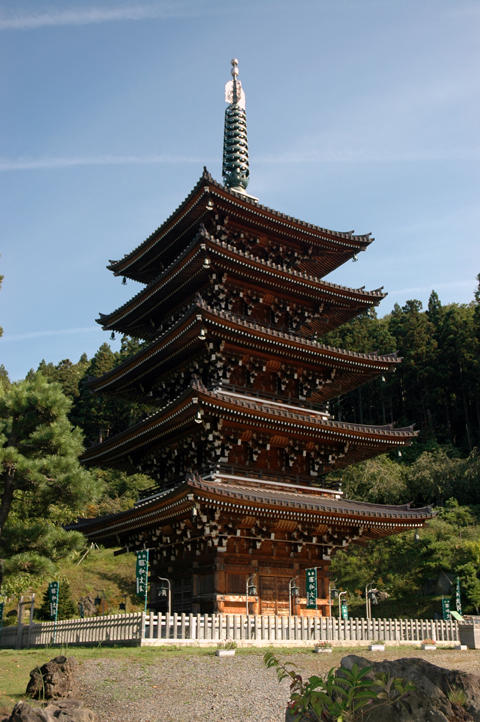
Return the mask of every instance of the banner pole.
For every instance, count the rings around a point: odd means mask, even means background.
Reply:
[[[53,637],[53,644],[57,643],[56,642],[57,623],[58,617],[59,596],[59,582],[57,582],[57,602],[55,606],[54,630]]]
[[[146,563],[145,587],[145,595],[144,612],[146,615],[147,609],[148,587],[148,582],[149,560],[149,550],[147,550]]]

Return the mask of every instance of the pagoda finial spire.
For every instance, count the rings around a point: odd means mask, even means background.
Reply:
[[[232,80],[225,85],[225,101],[229,104],[225,112],[225,118],[222,173],[226,187],[244,194],[248,184],[249,172],[248,148],[245,104],[245,94],[238,76],[238,61],[235,57],[231,62],[231,68]]]

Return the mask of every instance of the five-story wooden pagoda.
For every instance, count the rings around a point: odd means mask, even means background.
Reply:
[[[77,525],[93,541],[127,550],[150,549],[150,574],[153,603],[159,577],[167,577],[173,584],[174,611],[245,612],[247,579],[254,577],[257,589],[249,610],[258,613],[289,613],[288,582],[296,578],[301,590],[295,613],[328,615],[329,560],[336,549],[421,526],[431,511],[345,500],[340,489],[327,485],[324,476],[329,471],[411,443],[412,427],[372,426],[335,421],[328,412],[328,400],[398,366],[397,355],[362,354],[322,345],[321,335],[381,302],[382,290],[353,289],[324,281],[324,276],[368,247],[371,237],[327,230],[267,208],[246,192],[249,172],[244,94],[238,76],[237,62],[232,60],[232,80],[227,85],[222,186],[206,170],[192,191],[172,215],[136,249],[108,267],[116,274],[144,283],[144,288],[126,304],[98,320],[104,328],[148,341],[139,353],[91,384],[95,392],[115,394],[152,405],[152,414],[138,424],[86,451],[83,463],[148,473],[156,482],[129,511]],[[316,567],[318,572],[317,610],[306,610],[304,569]]]

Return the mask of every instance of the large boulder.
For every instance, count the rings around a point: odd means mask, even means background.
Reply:
[[[54,658],[40,667],[34,668],[30,673],[30,679],[27,686],[26,695],[34,699],[45,700],[70,696],[74,689],[74,674],[76,666],[76,662],[75,658],[69,658],[61,655]]]
[[[97,717],[94,712],[82,706],[80,702],[70,699],[49,704],[45,707],[33,707],[27,703],[22,701],[16,704],[9,718],[4,718],[3,722],[97,722]]]
[[[341,660],[340,675],[342,668],[351,670],[354,664],[360,667],[368,666],[372,668],[368,676],[373,677],[384,675],[390,678],[399,678],[413,683],[416,688],[405,697],[404,702],[378,708],[365,715],[366,722],[421,722],[425,721],[432,722],[480,722],[480,676],[459,671],[439,667],[420,658],[403,658],[391,661],[374,662],[356,655],[348,655]]]

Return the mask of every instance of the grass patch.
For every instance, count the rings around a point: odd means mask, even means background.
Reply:
[[[214,656],[216,645],[209,647],[177,647],[173,646],[157,647],[126,647],[118,646],[100,647],[48,647],[25,650],[1,650],[0,679],[0,716],[9,714],[15,703],[24,697],[30,671],[36,666],[40,666],[57,655],[74,656],[80,663],[84,660],[122,660],[124,664],[121,669],[128,670],[131,663],[139,664],[148,678],[149,666],[161,658]],[[269,650],[282,659],[291,657],[300,655],[306,658],[313,656],[313,642],[311,647],[259,647],[237,648],[236,655],[262,657]],[[367,654],[366,648],[352,647],[334,647],[331,657],[332,666],[336,666],[342,657],[352,653]],[[399,646],[388,648],[389,655],[400,656],[403,650],[412,652],[412,648]],[[105,685],[114,685],[116,681],[107,679],[100,682]],[[444,649],[444,654],[453,650]]]
[[[56,579],[66,578],[69,583],[71,594],[76,606],[83,597],[89,596],[93,598],[101,597],[101,613],[113,614],[120,611],[120,604],[126,602],[128,612],[143,611],[143,600],[136,595],[135,567],[136,557],[135,553],[124,554],[114,557],[114,549],[90,549],[85,558],[79,563],[80,557],[59,561]],[[42,605],[42,601],[50,580],[44,579],[31,587],[28,592],[34,592],[36,596],[36,601],[35,605],[37,609]],[[16,609],[17,601],[12,599],[5,605],[5,614]]]
[[[144,671],[148,671],[149,664],[160,658],[203,656],[214,655],[217,646],[212,643],[212,647],[177,647],[173,646],[157,647],[117,647],[113,646],[105,647],[48,647],[25,650],[1,650],[0,679],[0,715],[10,713],[14,704],[24,698],[30,671],[36,666],[41,666],[57,655],[73,656],[80,662],[87,659],[123,659],[127,669],[129,662],[141,663]],[[263,656],[266,648],[246,648],[237,650],[237,654]],[[289,648],[281,649],[275,648],[281,656],[310,652],[304,648],[295,649]]]
[[[149,664],[159,658],[176,656],[185,657],[214,655],[216,645],[211,647],[176,647],[172,646],[160,647],[117,647],[113,646],[105,647],[47,647],[24,650],[1,650],[0,679],[0,716],[10,713],[14,704],[24,698],[30,671],[36,666],[41,666],[57,655],[73,656],[80,662],[87,659],[123,659],[127,667],[129,662],[139,662],[144,664],[144,670],[148,669]],[[241,650],[245,653],[251,653],[255,650]],[[257,654],[263,653],[257,650]]]

